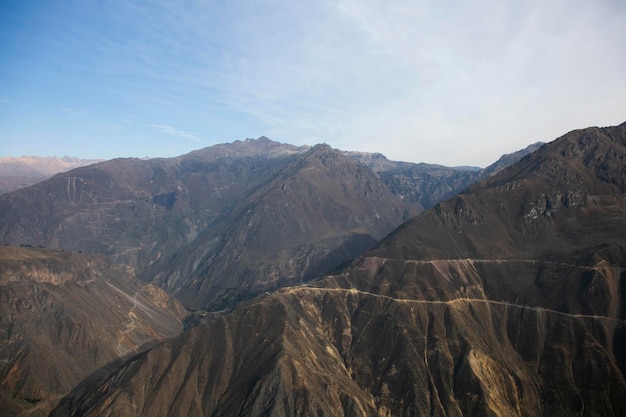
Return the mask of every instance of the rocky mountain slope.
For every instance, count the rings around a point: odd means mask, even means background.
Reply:
[[[349,416],[504,416],[570,415],[617,416],[626,413],[626,312],[622,303],[626,270],[626,124],[610,128],[593,128],[571,132],[460,195],[411,220],[350,266],[311,283],[285,288],[244,303],[228,314],[215,314],[203,324],[130,360],[101,381],[81,386],[56,409],[52,416],[166,416],[173,412],[190,416],[282,416],[286,415]]]
[[[154,343],[179,334],[182,330],[182,319],[185,313],[183,306],[168,297],[162,289],[139,281],[120,268],[100,258],[63,251],[56,251],[39,248],[0,246],[0,364],[0,409],[3,415],[46,415],[57,401],[86,377],[117,360],[137,353]]]
[[[236,301],[286,285],[306,281],[329,271],[361,254],[418,211],[402,203],[371,170],[325,145],[317,145],[287,164],[275,175],[244,198],[210,229],[202,233],[190,244],[156,262],[147,269],[143,277],[167,290],[193,309],[218,309],[226,307]]]
[[[478,181],[490,176],[515,163],[525,156],[539,149],[544,143],[538,142],[518,151],[504,155],[495,162],[484,169],[468,167],[448,167],[439,165],[423,163],[416,164],[412,163],[392,161],[380,154],[373,154],[358,152],[347,152],[346,154],[367,165],[377,173],[394,194],[399,195],[405,202],[416,204],[425,209],[431,208],[438,203],[457,194]]]
[[[479,172],[430,165],[392,162],[380,155],[339,152],[327,146],[296,147],[261,138],[210,147],[175,158],[145,160],[116,159],[73,170],[28,188],[0,197],[0,242],[7,244],[28,244],[108,255],[118,262],[132,266],[141,278],[165,288],[193,309],[219,309],[267,290],[291,283],[304,281],[333,269],[367,250],[401,223],[438,199],[467,185],[478,178]]]
[[[62,158],[53,157],[22,156],[24,157],[0,157],[0,194],[4,194],[27,186],[35,184],[60,172],[64,172],[77,167],[88,165],[103,161],[94,159],[92,160],[82,159],[66,156]]]
[[[132,158],[111,160],[63,173],[43,182],[0,197],[0,236],[2,243],[38,245],[112,256],[114,260],[141,268],[157,259],[164,253],[188,243],[248,194],[274,174],[281,166],[303,150],[266,141],[250,141],[217,146],[198,151],[176,158],[141,160]]]
[[[157,283],[178,296],[191,308],[220,308],[256,293],[295,281],[299,282],[330,270],[360,254],[418,211],[417,207],[404,203],[388,189],[371,170],[327,146],[295,147],[261,138],[206,148],[177,158],[145,160],[129,159],[113,160],[70,171],[31,187],[0,197],[0,238],[3,243],[36,245],[109,255],[117,262],[130,264],[144,280]]]

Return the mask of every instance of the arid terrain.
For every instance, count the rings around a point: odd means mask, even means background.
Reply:
[[[80,168],[0,197],[0,236],[5,245],[0,263],[2,282],[2,401],[13,415],[43,415],[54,407],[50,416],[305,416],[524,416],[551,415],[620,416],[626,412],[626,310],[622,302],[626,272],[626,123],[621,126],[575,130],[545,145],[534,145],[483,170],[395,163],[380,155],[337,151],[325,145],[294,147],[263,138],[203,149],[177,158],[148,160],[120,159]]]

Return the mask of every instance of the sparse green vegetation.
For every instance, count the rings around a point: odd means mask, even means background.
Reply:
[[[33,398],[25,397],[23,398],[13,394],[11,398],[20,402],[26,403],[31,406],[35,405],[41,401],[43,400],[38,398]]]

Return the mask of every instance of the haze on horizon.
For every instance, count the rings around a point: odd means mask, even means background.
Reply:
[[[71,0],[61,2],[36,0],[27,2],[0,2],[0,156],[63,155],[91,158],[174,156],[215,144],[262,136],[297,145],[325,142],[338,149],[384,153],[389,159],[455,165],[486,166],[504,154],[538,141],[549,141],[577,127],[616,125],[626,120],[626,56],[623,45],[626,38],[626,2],[616,0],[582,1],[481,1],[445,2],[356,0],[223,2],[189,0],[181,6],[162,0],[143,2]]]

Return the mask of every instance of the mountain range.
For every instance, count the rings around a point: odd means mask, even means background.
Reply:
[[[422,163],[417,164],[404,162],[390,161],[382,155],[358,152],[345,152],[350,156],[365,164],[377,173],[394,194],[398,195],[406,202],[419,205],[423,209],[429,209],[438,203],[451,197],[478,181],[494,174],[506,167],[513,164],[526,155],[533,152],[543,145],[543,142],[537,142],[521,150],[503,156],[494,163],[483,169],[475,167],[448,167],[439,165]]]
[[[262,138],[204,148],[176,158],[154,159],[117,159],[74,169],[37,184],[0,197],[0,239],[2,243],[36,245],[107,255],[134,268],[140,278],[158,285],[179,298],[190,309],[220,309],[259,293],[292,283],[305,281],[326,272],[360,255],[406,220],[436,201],[460,190],[498,168],[492,167],[485,170],[448,168],[434,165],[393,162],[380,155],[341,152],[324,145],[300,148]],[[528,149],[510,157],[513,161],[534,148]]]
[[[73,157],[65,156],[61,158],[56,157],[21,156],[23,157],[0,157],[0,194],[4,194],[27,186],[35,184],[60,172],[102,161],[97,159],[82,159]]]
[[[127,300],[131,305],[102,304],[119,320],[96,326],[84,312],[98,311],[89,297],[74,289],[57,297],[75,325],[114,353],[95,361],[81,360],[83,370],[65,385],[43,377],[39,391],[18,388],[15,375],[38,378],[34,356],[22,361],[15,342],[5,349],[2,371],[2,399],[15,414],[42,415],[58,404],[52,415],[184,415],[223,416],[342,415],[621,415],[626,409],[624,310],[621,302],[626,250],[624,195],[626,184],[626,125],[576,130],[546,145],[535,144],[484,169],[391,162],[381,155],[338,151],[326,145],[296,147],[261,138],[210,147],[175,158],[147,160],[118,159],[76,169],[0,197],[0,238],[10,252],[0,267],[31,271],[1,284],[14,306],[41,289],[10,293],[5,287],[49,275],[46,264],[31,259],[50,258],[64,277],[86,277],[78,287],[111,301],[104,288]],[[3,311],[9,336],[38,353],[44,345],[31,337],[31,323],[40,321],[37,308],[22,315]],[[159,305],[160,317],[149,313],[140,329],[154,329],[149,337],[136,335],[125,351],[118,340],[140,304],[154,312]],[[79,336],[53,330],[59,347]],[[98,265],[99,274],[77,273],[85,264]],[[68,282],[55,277],[45,288],[65,288]],[[77,357],[91,351],[88,343],[82,343]],[[60,312],[42,327],[51,330]],[[116,344],[99,326],[118,336]]]
[[[624,380],[626,316],[622,301],[623,281],[626,276],[626,169],[626,124],[611,128],[592,128],[569,133],[459,195],[406,222],[376,247],[340,270],[312,282],[284,288],[245,303],[230,312],[214,316],[194,328],[131,359],[97,384],[85,386],[53,412],[53,416],[167,415],[172,412],[190,416],[278,416],[289,415],[402,416],[417,415],[450,416],[622,415],[626,409],[626,384]]]

